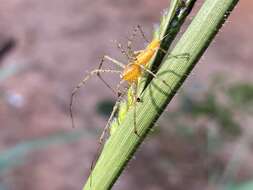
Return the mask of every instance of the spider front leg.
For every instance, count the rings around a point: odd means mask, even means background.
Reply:
[[[125,68],[123,67],[125,67],[123,63],[120,62],[115,59],[111,58],[110,56],[104,55],[102,58],[98,68],[100,70],[102,68],[103,64],[105,61],[106,60],[108,60],[115,64],[123,69]],[[118,97],[120,93],[119,93],[117,89],[113,88],[101,75],[100,73],[101,72],[97,73],[97,75],[102,82]]]
[[[101,73],[116,73],[118,74],[122,72],[117,70],[103,69],[96,69],[89,72],[88,73],[84,78],[73,90],[71,94],[70,102],[69,107],[69,111],[71,119],[72,127],[74,128],[75,126],[73,114],[73,104],[75,96],[78,91],[90,78],[96,74]]]

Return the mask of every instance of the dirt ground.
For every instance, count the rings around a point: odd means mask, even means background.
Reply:
[[[105,100],[113,100],[113,95],[96,79],[91,80],[79,94],[75,104],[75,116],[77,128],[72,129],[68,112],[70,94],[73,88],[82,78],[87,71],[97,66],[103,54],[107,54],[117,58],[123,59],[112,40],[117,40],[125,43],[134,26],[140,23],[150,38],[154,25],[159,23],[160,14],[168,4],[167,0],[142,0],[138,1],[130,0],[79,0],[71,1],[53,0],[14,0],[8,1],[0,0],[0,42],[11,40],[14,47],[0,59],[0,69],[9,68],[11,73],[5,79],[0,78],[0,120],[1,124],[0,141],[0,156],[4,156],[14,151],[16,155],[11,167],[4,170],[6,164],[2,165],[0,160],[0,166],[4,171],[0,173],[0,189],[6,190],[55,189],[60,190],[81,189],[89,172],[90,163],[95,151],[95,147],[99,133],[96,132],[104,126],[106,118],[98,114],[96,108],[97,102]],[[219,72],[228,73],[232,80],[241,79],[253,81],[252,73],[253,47],[252,38],[253,16],[252,11],[253,1],[241,1],[232,14],[187,81],[185,86],[200,80],[209,80],[214,73]],[[149,190],[172,189],[178,190],[182,189],[197,190],[204,189],[208,183],[204,173],[206,169],[191,176],[178,173],[170,173],[174,178],[168,178],[166,174],[155,170],[163,165],[151,167],[147,170],[143,170],[143,163],[156,163],[157,146],[161,149],[169,143],[165,141],[159,145],[155,140],[150,139],[142,146],[143,148],[120,178],[113,189],[145,189]],[[47,140],[59,134],[71,134],[66,141]],[[181,158],[187,156],[187,151],[194,158],[194,149],[187,145],[183,149],[186,155],[177,155]],[[136,43],[138,48],[144,43],[140,39]],[[118,76],[108,78],[113,83]],[[39,139],[44,142],[37,145]],[[5,161],[13,158],[7,156]],[[192,166],[186,165],[190,171]],[[44,140],[52,143],[46,144]],[[174,145],[178,144],[176,139]],[[195,169],[202,166],[198,165]]]

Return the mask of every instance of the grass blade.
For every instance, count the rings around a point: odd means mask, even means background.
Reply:
[[[153,79],[143,93],[142,103],[138,103],[136,110],[138,114],[136,120],[139,134],[141,134],[141,138],[136,136],[133,131],[133,110],[130,110],[127,114],[125,119],[122,124],[108,140],[93,172],[93,178],[92,187],[90,187],[90,177],[82,190],[94,189],[92,190],[106,190],[111,188],[119,176],[130,159],[162,112],[195,65],[210,43],[226,19],[230,12],[239,0],[206,0],[195,18],[185,33],[176,45],[172,52],[173,55],[178,55],[186,53],[190,54],[190,60],[180,59],[172,59],[168,57],[164,60],[161,67],[157,73],[160,79],[166,80],[170,87],[166,86],[161,80]]]

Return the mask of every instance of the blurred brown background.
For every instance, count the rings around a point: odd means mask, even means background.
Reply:
[[[107,119],[108,111],[115,99],[110,91],[96,78],[90,80],[80,92],[74,106],[77,127],[72,129],[68,112],[70,94],[74,86],[80,81],[87,71],[97,67],[102,55],[106,54],[124,61],[112,39],[125,43],[134,26],[141,24],[150,40],[154,25],[159,23],[160,14],[168,5],[168,0],[93,0],[78,0],[72,1],[52,0],[0,0],[0,7],[0,155],[0,190],[30,190],[55,189],[60,190],[81,189],[89,173],[89,169],[99,135]],[[252,32],[253,26],[252,1],[241,0],[226,23],[193,71],[191,75],[158,123],[153,133],[149,136],[116,184],[113,189],[136,189],[158,190],[162,189],[181,190],[225,189],[248,190],[253,189],[253,142],[252,113],[253,93],[252,80],[253,43]],[[145,47],[141,38],[135,41],[136,47]],[[117,76],[109,76],[109,80],[113,83]],[[198,1],[195,12],[203,1]]]

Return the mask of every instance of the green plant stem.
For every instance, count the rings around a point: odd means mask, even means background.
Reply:
[[[160,48],[166,51],[167,52],[170,48],[173,42],[180,30],[186,18],[190,13],[196,1],[197,0],[187,0],[185,6],[180,5],[181,0],[172,0],[170,3],[169,12],[163,16],[162,17],[160,26],[158,34],[155,33],[155,38],[157,34],[159,39],[163,39],[161,43]],[[148,68],[153,72],[156,73],[161,64],[163,59],[165,55],[164,51],[158,50],[158,51],[155,57],[151,60],[151,64],[150,62]],[[150,75],[146,78],[141,79],[139,90],[141,94],[144,89],[145,89],[152,79],[152,75]],[[164,36],[168,36],[164,39],[163,38]]]
[[[130,159],[162,112],[195,65],[218,31],[226,19],[230,12],[239,0],[206,0],[195,18],[175,47],[171,53],[173,55],[178,55],[187,53],[191,56],[189,60],[181,58],[171,58],[167,56],[157,74],[160,80],[154,79],[151,82],[145,90],[141,99],[136,108],[137,112],[136,123],[137,121],[138,131],[141,137],[136,136],[133,131],[134,121],[133,110],[131,110],[127,113],[126,118],[122,124],[108,140],[105,145],[102,153],[92,173],[92,183],[90,183],[90,177],[83,189],[104,190],[110,189],[119,176]],[[166,85],[160,81],[165,80],[170,86]]]

